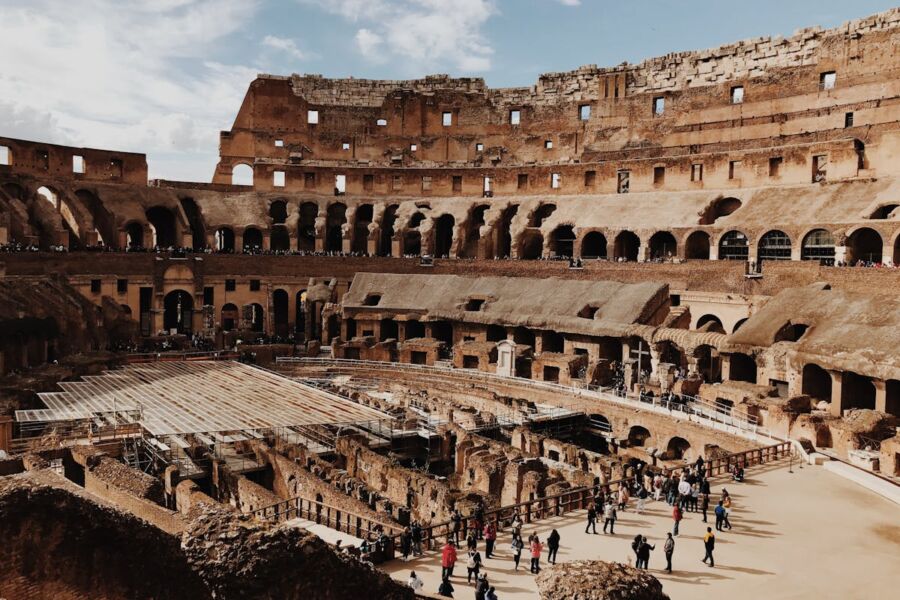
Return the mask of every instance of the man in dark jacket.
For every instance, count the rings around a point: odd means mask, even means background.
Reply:
[[[593,533],[596,534],[596,523],[597,513],[595,508],[593,504],[591,504],[588,509],[587,516],[587,525],[584,533],[589,533],[589,529],[593,528]]]
[[[713,528],[707,527],[707,532],[704,537],[705,555],[702,562],[706,563],[709,559],[709,566],[714,568],[714,560],[713,553],[715,545],[715,536],[712,531]]]
[[[641,568],[645,569],[649,568],[649,561],[650,551],[654,550],[655,546],[649,544],[646,537],[642,537],[637,552],[637,568]]]

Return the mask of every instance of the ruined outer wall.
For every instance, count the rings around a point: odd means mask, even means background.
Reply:
[[[73,147],[4,137],[0,136],[0,146],[8,147],[11,156],[10,165],[0,165],[0,175],[15,168],[16,172],[29,174],[39,178],[69,178],[84,182],[119,182],[145,186],[148,180],[146,155],[141,153],[120,152],[111,150]],[[83,173],[76,173],[73,169],[73,156],[81,156],[86,164]]]

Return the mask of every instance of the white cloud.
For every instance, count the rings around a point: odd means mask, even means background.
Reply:
[[[581,0],[555,0],[562,4],[566,6],[580,6],[581,2]]]
[[[219,130],[229,126],[256,68],[227,65],[207,60],[227,37],[239,31],[255,15],[256,0],[157,0],[152,3],[126,3],[115,0],[35,0],[15,6],[0,5],[0,56],[8,57],[0,71],[0,95],[10,106],[0,108],[5,116],[0,122],[0,133],[60,143],[149,153],[151,176],[172,177],[152,160],[156,154],[181,155],[205,164],[216,154]],[[207,179],[212,169],[193,177]]]
[[[298,48],[294,40],[271,35],[267,35],[262,39],[262,44],[267,47],[282,51],[286,53],[293,58],[297,60],[304,60],[309,58],[306,54]]]
[[[456,0],[452,2],[445,0],[299,0],[304,4],[316,6],[360,25],[355,35],[356,47],[364,57],[376,63],[400,58],[411,72],[449,67],[466,72],[490,70],[493,49],[482,33],[482,27],[496,11],[493,0]]]

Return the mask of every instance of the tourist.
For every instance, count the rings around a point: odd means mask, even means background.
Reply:
[[[452,531],[451,535],[454,543],[458,544],[462,525],[462,516],[458,508],[453,510],[451,515]]]
[[[584,533],[589,533],[589,529],[593,528],[593,533],[596,534],[596,522],[597,514],[596,510],[592,504],[588,509],[587,516],[587,525]]]
[[[682,478],[678,484],[677,488],[678,496],[678,503],[682,510],[687,506],[688,498],[690,497],[691,489],[690,484],[683,475]]]
[[[672,534],[675,536],[679,536],[679,529],[680,523],[683,518],[683,512],[681,508],[677,505],[673,507],[672,516],[674,522]]]
[[[413,521],[411,529],[411,539],[414,556],[422,556],[422,531],[421,526],[417,521]]]
[[[422,580],[418,577],[415,571],[411,571],[407,584],[415,592],[419,592],[423,588],[424,584]]]
[[[518,537],[513,537],[511,546],[513,551],[513,558],[515,565],[515,570],[518,571],[522,551],[524,547],[524,544],[520,536]]]
[[[518,513],[514,517],[511,526],[511,531],[513,539],[517,539],[518,538],[521,542],[521,530],[523,523]]]
[[[440,585],[438,590],[438,594],[443,597],[453,598],[454,589],[448,578],[444,577]]]
[[[467,554],[467,561],[466,565],[467,569],[467,582],[471,583],[473,575],[474,575],[477,582],[482,562],[480,554],[477,550],[469,550]]]
[[[467,540],[467,549],[471,550],[477,548],[477,539],[475,531],[471,530],[468,535]]]
[[[607,526],[609,526],[609,533],[614,536],[614,530],[615,522],[617,519],[617,514],[615,505],[610,501],[606,506],[604,510],[604,518],[603,533],[607,534]]]
[[[691,494],[689,500],[689,504],[691,512],[697,512],[700,492],[700,488],[699,483],[695,481],[691,487]]]
[[[475,600],[485,600],[489,587],[489,583],[486,574],[482,574],[477,577],[475,593]]]
[[[709,493],[703,493],[701,496],[701,506],[703,514],[703,523],[707,523],[707,516],[709,505]]]
[[[495,588],[492,586],[489,588],[485,597],[485,600],[498,600],[498,596],[496,594]]]
[[[492,558],[493,549],[496,540],[497,532],[495,524],[490,520],[484,527],[483,533],[485,541],[486,549],[485,558]]]
[[[715,536],[712,531],[713,528],[707,527],[707,531],[704,537],[705,555],[702,562],[706,563],[709,559],[709,566],[714,568],[714,562],[713,553],[715,545]]]
[[[671,533],[667,533],[667,538],[664,545],[664,552],[667,564],[666,569],[667,573],[672,573],[672,558],[674,551],[675,545],[675,541]]]
[[[641,534],[637,534],[633,539],[631,546],[631,548],[635,556],[636,566],[640,567],[639,566],[639,560],[638,555],[642,541],[643,537]]]
[[[400,536],[399,541],[401,553],[403,561],[408,561],[409,555],[411,551],[411,535],[410,530],[407,526],[403,531]]]
[[[547,539],[548,555],[548,563],[552,564],[556,564],[556,559],[560,543],[560,535],[556,529],[553,529]]]
[[[446,579],[453,576],[453,572],[457,558],[457,553],[455,544],[449,538],[442,550],[442,578]]]
[[[637,568],[649,569],[649,560],[650,552],[655,549],[655,545],[650,545],[645,536],[641,536],[641,541],[638,548],[637,555],[638,562],[637,563]]]
[[[627,503],[629,499],[629,494],[626,485],[620,485],[618,491],[618,506],[619,510],[624,511],[626,507]]]
[[[645,486],[639,483],[638,482],[637,488],[636,495],[638,499],[637,504],[637,514],[642,514],[645,506],[646,500],[649,495]]]
[[[474,510],[474,529],[478,538],[481,539],[484,523],[484,506],[480,499]]]
[[[539,573],[540,569],[539,563],[543,546],[540,541],[538,536],[534,535],[530,545],[531,555],[531,572],[535,574]]]
[[[722,531],[726,516],[726,510],[723,504],[723,501],[720,500],[717,505],[714,512],[715,512],[716,521],[715,522],[715,527],[717,531]]]

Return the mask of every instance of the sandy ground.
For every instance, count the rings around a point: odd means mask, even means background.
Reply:
[[[672,575],[666,574],[662,544],[672,525],[671,512],[665,502],[649,502],[642,516],[635,513],[633,502],[616,523],[616,536],[585,534],[585,510],[545,521],[523,530],[525,537],[535,531],[543,542],[554,527],[562,534],[558,562],[587,559],[596,559],[626,562],[633,556],[629,543],[638,532],[657,547],[651,555],[649,571],[661,581],[672,600],[691,600],[699,598],[770,600],[794,598],[851,599],[900,597],[900,506],[819,467],[794,465],[791,474],[786,461],[749,470],[744,484],[724,483],[735,501],[731,515],[733,530],[717,533],[715,569],[702,564],[704,527],[700,514],[686,513],[676,544]],[[493,559],[487,559],[485,571],[501,600],[538,599],[526,554],[522,557],[522,567],[516,573],[511,557],[508,534],[502,534]],[[404,582],[413,568],[424,580],[426,592],[435,593],[439,584],[440,564],[437,552],[404,563],[400,558],[381,567],[394,577]],[[456,589],[455,598],[474,598],[474,590],[465,581],[466,570],[463,550],[452,580]],[[713,493],[716,498],[723,484],[714,482]],[[549,568],[545,550],[541,567]],[[715,525],[710,511],[710,527]],[[484,555],[483,541],[478,550]]]

